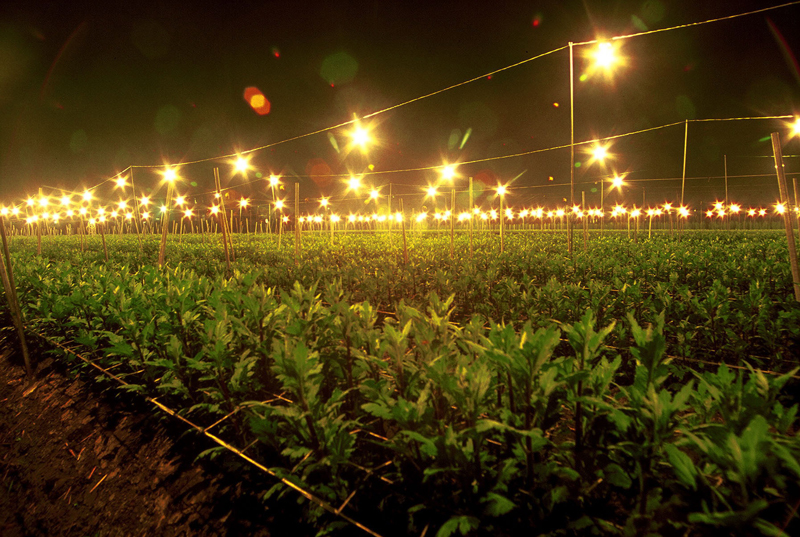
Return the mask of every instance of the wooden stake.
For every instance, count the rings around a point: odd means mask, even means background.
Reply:
[[[474,204],[473,178],[471,176],[469,179],[469,234],[470,256],[472,259],[473,255],[473,224],[474,212],[473,208]]]
[[[404,263],[408,264],[409,261],[408,256],[407,240],[406,236],[405,217],[402,197],[399,201],[400,206],[401,220],[401,227],[402,231],[403,243]]]
[[[455,213],[455,196],[456,192],[454,187],[451,191],[451,199],[450,210],[451,214],[450,221],[450,258],[453,259],[454,257],[454,235]]]
[[[300,228],[299,215],[299,182],[295,182],[295,198],[294,202],[295,214],[295,263],[296,266],[298,264],[298,260],[300,249],[301,232]]]
[[[106,242],[105,235],[105,223],[99,223],[101,234],[102,244],[103,246],[105,262],[107,263],[108,261],[108,255]]]
[[[500,212],[499,216],[500,220],[500,252],[503,253],[504,251],[504,219],[505,221],[504,214],[504,197],[502,194],[500,197]]]
[[[0,257],[0,273],[12,317],[20,342],[24,363],[28,377],[33,378],[34,372],[25,336],[21,311],[16,291],[10,255],[4,222],[5,218],[0,218],[0,234],[2,237],[4,256]]]
[[[785,166],[783,162],[780,134],[774,131],[771,135],[774,157],[780,193],[781,201],[786,209],[783,215],[784,223],[786,234],[793,284],[794,294],[796,301],[800,302],[800,271],[798,264],[796,247],[791,219],[791,214],[793,210],[789,197],[785,174]]]
[[[165,260],[165,256],[167,237],[169,225],[169,221],[172,189],[172,183],[171,181],[167,183],[167,195],[164,213],[161,220],[161,228],[162,233],[160,245],[158,261],[159,267],[163,267]]]
[[[581,209],[583,213],[583,241],[584,251],[588,250],[587,249],[588,233],[588,220],[586,208],[585,203],[585,191],[581,191]]]
[[[228,240],[225,215],[224,210],[224,206],[222,203],[221,184],[219,178],[218,168],[214,167],[214,175],[216,190],[220,204],[219,210],[217,213],[217,219],[221,228],[227,271],[229,276],[231,273],[231,262],[228,244]]]

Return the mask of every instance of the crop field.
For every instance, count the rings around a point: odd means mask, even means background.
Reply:
[[[36,237],[13,236],[9,250],[26,329],[49,340],[51,351],[87,375],[101,368],[117,380],[109,385],[140,394],[218,441],[219,446],[202,454],[211,458],[232,450],[277,477],[264,501],[265,507],[301,501],[304,523],[325,534],[432,535],[797,535],[800,531],[800,441],[797,434],[800,385],[800,304],[794,300],[786,240],[781,231],[662,231],[633,242],[625,232],[591,232],[585,249],[578,235],[571,257],[562,232],[507,232],[502,253],[497,235],[478,233],[471,248],[467,234],[456,234],[451,258],[449,235],[410,233],[407,263],[400,233],[305,233],[297,260],[292,236],[235,235],[232,270],[228,273],[219,235],[170,236],[163,269],[157,266],[157,236],[107,235],[108,263],[99,236],[45,236],[38,256]]]

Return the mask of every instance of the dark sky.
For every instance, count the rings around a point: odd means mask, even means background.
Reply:
[[[27,2],[0,15],[0,184],[5,200],[33,193],[42,185],[76,189],[96,184],[129,166],[185,162],[267,145],[385,108],[574,42],[722,17],[780,3],[743,1],[523,1],[395,2],[373,0],[344,2],[219,2],[215,8],[199,2]],[[620,51],[627,61],[609,80],[598,75],[579,81],[589,64],[579,56],[587,47],[576,47],[575,100],[576,142],[690,119],[790,114],[800,109],[800,79],[795,58],[800,52],[800,4],[738,19],[624,40]],[[368,155],[338,153],[324,132],[253,154],[254,172],[293,174],[361,172],[371,163],[376,171],[424,167],[569,144],[569,78],[567,50],[377,116],[374,133],[381,143]],[[779,121],[690,123],[688,177],[722,176],[725,154],[730,175],[767,174],[773,169],[768,133],[783,128]],[[491,182],[515,178],[520,201],[561,202],[569,179],[569,150],[463,166],[458,172]],[[612,146],[613,168],[636,180],[681,177],[683,125],[623,139]],[[237,184],[226,163],[188,165],[182,172],[189,195],[212,187],[212,166],[220,166],[224,184]],[[381,186],[393,182],[397,193],[411,193],[436,177],[434,171],[375,175],[367,181]],[[731,187],[743,198],[774,197],[775,177],[732,178]],[[345,194],[339,179],[300,177],[303,197]],[[596,178],[609,171],[589,164],[579,150],[578,189],[596,196]],[[720,197],[720,181],[705,179],[688,183],[690,200]],[[271,102],[270,114],[258,116],[242,97],[246,87],[258,87]],[[680,182],[640,182],[658,197],[674,199]],[[149,170],[135,169],[136,186],[144,190],[159,183]],[[264,183],[241,188],[250,195],[265,194]],[[343,130],[332,132],[340,149],[347,143]],[[786,154],[800,154],[796,139],[785,146]],[[797,171],[799,159],[789,160],[788,171]]]

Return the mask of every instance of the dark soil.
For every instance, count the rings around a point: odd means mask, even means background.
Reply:
[[[22,368],[6,347],[0,358],[0,534],[4,537],[30,536],[237,535],[260,536],[291,533],[301,537],[312,530],[292,522],[292,514],[268,509],[260,498],[275,482],[233,456],[223,455],[212,461],[195,459],[199,453],[214,445],[177,420],[160,414],[137,398],[83,377],[75,377],[58,361],[40,359],[34,390],[27,393],[28,383]]]

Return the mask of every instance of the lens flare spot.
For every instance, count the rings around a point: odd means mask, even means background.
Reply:
[[[344,52],[338,52],[328,56],[323,60],[320,71],[320,76],[332,86],[333,88],[335,84],[343,84],[352,81],[356,75],[359,68],[358,62],[351,56]]]
[[[280,51],[277,46],[273,46],[271,49],[271,53],[273,57],[278,58],[280,58]]]
[[[326,161],[320,158],[313,158],[306,164],[306,174],[309,175],[316,185],[321,188],[329,186],[332,180],[331,176],[332,172],[331,168]]]
[[[555,108],[558,108],[560,106],[558,102],[554,102],[552,106]]]
[[[532,21],[532,26],[535,28],[539,27],[542,24],[543,18],[541,13],[536,13],[533,18]]]
[[[264,94],[256,87],[252,86],[246,88],[244,92],[244,99],[258,115],[268,115],[271,109],[271,104]]]
[[[585,73],[580,75],[579,79],[581,82],[585,82],[588,78],[588,75]]]

